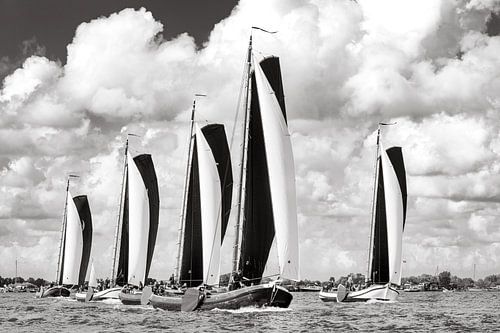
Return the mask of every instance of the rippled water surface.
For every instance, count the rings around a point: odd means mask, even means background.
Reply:
[[[232,311],[212,310],[214,311],[185,313],[156,310],[149,306],[127,306],[114,302],[81,303],[64,298],[35,299],[33,294],[0,294],[0,331],[5,332],[164,332],[172,331],[193,332],[255,331],[290,332],[333,331],[377,331],[381,330],[417,332],[441,331],[474,332],[500,331],[500,292],[459,292],[453,293],[431,292],[401,294],[398,301],[393,303],[372,302],[368,303],[324,303],[319,300],[317,293],[294,293],[294,299],[289,309],[260,309],[248,308]]]

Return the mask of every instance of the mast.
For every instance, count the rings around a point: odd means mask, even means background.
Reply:
[[[57,266],[56,279],[56,283],[59,284],[59,279],[62,268],[61,266],[62,264],[61,260],[62,258],[63,245],[64,239],[64,235],[66,227],[67,213],[67,203],[69,191],[70,178],[76,178],[79,176],[70,174],[67,179],[66,193],[65,197],[65,201],[63,217],[61,228],[61,232],[59,248],[58,262]],[[17,266],[17,260],[16,262],[16,268]]]
[[[115,237],[113,249],[113,257],[111,277],[111,285],[114,286],[116,282],[116,268],[117,254],[118,248],[119,236],[121,229],[120,227],[122,222],[124,198],[125,194],[125,182],[127,170],[127,158],[129,141],[128,138],[128,133],[125,145],[124,158],[124,164],[122,176],[121,192],[119,208],[118,216],[115,231]]]
[[[180,269],[182,246],[183,240],[185,219],[187,207],[187,195],[190,178],[190,173],[192,161],[192,144],[193,140],[194,120],[196,104],[196,98],[193,101],[190,124],[190,129],[188,149],[188,159],[186,165],[186,169],[184,187],[182,206],[181,214],[179,224],[178,230],[177,249],[177,253],[175,271],[175,281],[179,283],[180,275]],[[204,96],[199,94],[194,95],[197,96]]]
[[[376,147],[375,170],[372,201],[371,215],[370,236],[369,241],[368,256],[367,273],[365,279],[365,284],[372,280],[371,273],[371,267],[372,255],[374,244],[373,245],[374,239],[374,233],[376,202],[377,187],[378,177],[378,167],[379,145],[380,133],[381,127],[380,129],[380,122],[378,125]]]
[[[244,217],[243,209],[244,211],[245,190],[247,163],[247,157],[249,140],[248,136],[249,130],[251,83],[251,71],[252,49],[252,34],[250,34],[247,58],[247,73],[245,99],[244,135],[244,141],[242,149],[240,176],[240,183],[237,203],[238,207],[238,211],[235,228],[235,240],[233,248],[233,260],[232,271],[236,273],[238,267],[240,244],[240,239],[242,220]]]
[[[375,171],[373,191],[371,216],[370,237],[369,250],[368,257],[367,274],[365,278],[365,282],[367,283],[372,280],[371,271],[373,249],[374,247],[374,230],[376,218],[376,212],[377,190],[378,180],[379,176],[379,172],[378,161],[380,153],[380,142],[381,126],[387,126],[394,125],[398,122],[391,123],[387,123],[379,122],[378,125],[376,146],[377,146],[376,152],[375,165]]]

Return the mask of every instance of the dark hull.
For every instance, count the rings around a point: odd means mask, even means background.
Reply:
[[[119,297],[123,305],[141,305],[141,300],[142,292],[130,293],[126,293],[120,292]]]
[[[43,291],[40,297],[42,298],[49,297],[69,297],[70,295],[70,290],[65,287],[61,286],[55,286]]]
[[[258,307],[267,306],[287,308],[290,304],[293,297],[289,291],[282,287],[274,287],[270,284],[247,287],[226,292],[207,295],[197,309],[203,310],[222,309],[236,309],[253,306]],[[160,308],[165,310],[180,311],[182,303],[182,297],[170,296],[164,296],[152,295],[149,302],[156,308]]]

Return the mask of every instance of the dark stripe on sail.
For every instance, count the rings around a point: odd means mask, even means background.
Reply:
[[[277,99],[281,108],[285,121],[287,123],[287,117],[286,112],[284,91],[283,88],[279,57],[272,56],[267,58],[260,62],[261,67],[272,88],[275,93]],[[254,84],[251,88],[256,90],[256,86]]]
[[[83,241],[83,245],[82,258],[79,273],[79,277],[78,284],[83,285],[85,281],[86,274],[91,252],[93,230],[91,213],[88,200],[86,195],[81,195],[73,198],[76,207],[78,212],[82,229]]]
[[[373,240],[373,253],[371,275],[371,280],[375,283],[389,283],[389,262],[388,251],[387,228],[385,200],[385,195],[383,179],[382,161],[379,157],[378,162],[378,175],[377,192],[374,231]]]
[[[129,238],[128,234],[129,230],[129,211],[128,188],[128,172],[126,172],[125,183],[125,193],[123,203],[123,214],[122,219],[121,234],[118,265],[116,280],[116,285],[121,286],[126,285],[128,281],[128,258]]]
[[[149,228],[148,246],[145,277],[145,282],[148,277],[155,246],[159,221],[159,192],[157,178],[152,158],[150,154],[141,154],[133,158],[140,173],[147,191],[149,200],[149,215],[150,219]]]
[[[250,111],[248,154],[246,176],[246,186],[244,218],[242,232],[241,252],[239,266],[243,276],[255,284],[260,283],[268,258],[275,232],[266,154],[258,96],[255,78],[253,73],[251,80],[252,85]],[[266,77],[274,91],[285,118],[286,114],[279,59],[274,56],[263,60],[260,64]]]
[[[191,161],[192,159],[189,181],[184,230],[184,237],[182,261],[179,280],[181,284],[185,283],[189,287],[197,286],[201,284],[203,280],[202,236],[200,195],[199,188],[199,170],[197,154],[197,147],[196,140],[194,140]]]
[[[203,127],[201,130],[210,147],[216,163],[218,171],[221,187],[222,200],[221,207],[221,245],[223,241],[230,215],[233,185],[233,179],[231,165],[230,153],[226,135],[224,128],[224,125],[218,124],[211,124]]]
[[[386,151],[391,162],[393,166],[399,183],[402,194],[403,210],[403,230],[405,225],[406,220],[407,198],[407,188],[405,167],[403,157],[402,151],[401,147],[392,147],[386,150]]]

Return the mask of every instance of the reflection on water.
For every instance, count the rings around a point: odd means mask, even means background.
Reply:
[[[341,303],[324,303],[319,300],[317,293],[295,293],[290,309],[280,309],[266,308],[262,309],[248,308],[237,310],[219,310],[185,313],[156,310],[149,306],[125,306],[114,301],[83,303],[68,300],[63,298],[35,299],[33,294],[0,294],[0,331],[17,332],[135,332],[139,331],[158,332],[180,331],[185,332],[258,331],[276,331],[297,332],[320,331],[351,331],[406,330],[412,332],[445,331],[497,331],[500,327],[500,292],[459,293],[422,292],[402,294],[397,302]]]

